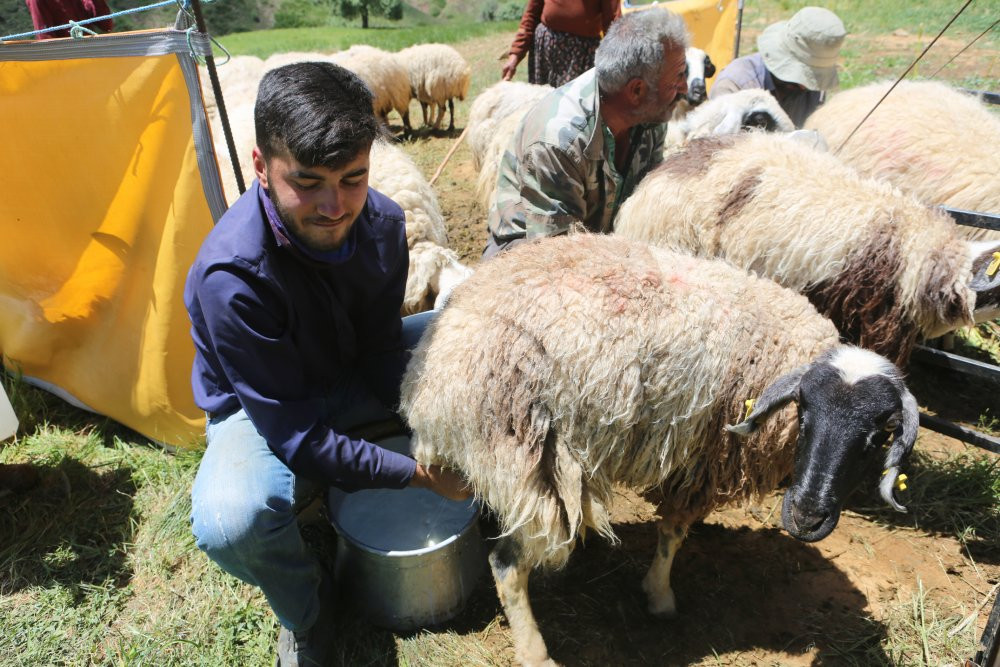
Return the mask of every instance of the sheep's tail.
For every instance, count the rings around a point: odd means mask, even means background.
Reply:
[[[592,483],[577,457],[568,445],[568,439],[548,429],[541,454],[534,463],[525,483],[507,489],[493,488],[493,496],[503,496],[506,489],[511,494],[503,498],[495,497],[496,503],[491,505],[508,509],[500,516],[502,536],[512,536],[520,542],[526,561],[556,569],[564,566],[578,539],[584,537],[589,527],[610,541],[617,542],[606,506],[610,491]]]

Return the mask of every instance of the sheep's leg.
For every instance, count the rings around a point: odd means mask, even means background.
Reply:
[[[433,125],[433,130],[438,130],[444,115],[445,109],[443,104],[435,103],[435,119]]]
[[[448,98],[448,104],[450,115],[450,119],[448,129],[449,133],[450,132],[454,131],[455,127],[454,118],[454,103],[453,98]]]
[[[408,137],[412,135],[412,127],[410,123],[409,116],[409,110],[407,109],[401,114],[404,130],[404,137]]]
[[[518,662],[526,667],[555,667],[556,663],[549,658],[546,646],[537,626],[528,597],[528,582],[531,566],[521,560],[521,550],[519,544],[509,536],[499,539],[489,558],[499,598],[511,629],[516,655]]]
[[[425,126],[429,125],[428,120],[428,105],[426,102],[420,101],[420,105],[422,114],[423,125]]]
[[[657,522],[658,540],[656,553],[642,585],[648,599],[648,610],[656,616],[672,617],[677,615],[675,597],[670,584],[670,573],[674,558],[687,534],[688,526],[664,519]]]

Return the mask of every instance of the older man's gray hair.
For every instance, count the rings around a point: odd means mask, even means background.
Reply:
[[[683,51],[689,44],[688,32],[682,17],[665,9],[654,7],[626,14],[614,21],[597,48],[595,62],[600,90],[606,93],[615,93],[622,89],[628,81],[634,78],[640,78],[654,88],[667,51],[677,49]]]

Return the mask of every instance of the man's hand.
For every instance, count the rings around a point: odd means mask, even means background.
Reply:
[[[514,76],[519,60],[517,56],[511,53],[502,69],[502,80],[507,81],[511,80]]]
[[[418,463],[409,486],[420,488],[426,488],[446,498],[457,501],[467,500],[473,493],[463,478],[456,473],[436,465],[426,466]]]

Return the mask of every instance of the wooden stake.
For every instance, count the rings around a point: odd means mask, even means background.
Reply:
[[[428,183],[432,186],[441,174],[444,168],[465,137],[469,126],[466,126],[445,157]]]

